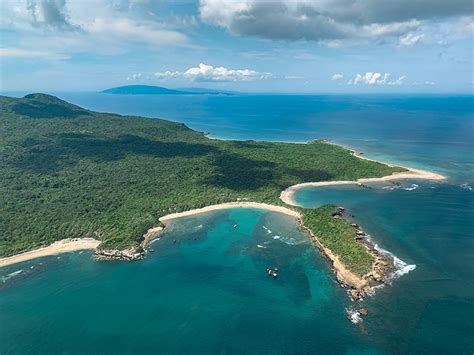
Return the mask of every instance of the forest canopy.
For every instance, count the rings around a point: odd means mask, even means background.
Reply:
[[[49,244],[57,240],[72,237],[93,237],[102,240],[102,248],[123,248],[139,243],[145,231],[166,214],[244,198],[253,201],[284,205],[279,199],[280,192],[291,185],[311,181],[334,180],[353,180],[366,177],[380,177],[403,169],[356,158],[347,149],[320,141],[302,144],[249,141],[228,141],[209,139],[204,133],[195,131],[182,124],[165,120],[94,112],[71,104],[53,96],[42,94],[31,94],[22,98],[0,97],[0,258]]]

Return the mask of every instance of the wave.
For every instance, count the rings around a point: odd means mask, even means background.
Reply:
[[[415,190],[420,186],[416,184],[412,184],[411,187],[403,188],[403,190],[410,191]]]
[[[297,245],[301,244],[306,243],[306,240],[302,239],[296,239],[292,237],[279,237],[278,239],[282,242],[288,245]],[[275,237],[274,238],[275,240]]]
[[[461,188],[471,191],[473,190],[472,185],[471,187],[468,183],[464,183],[460,185]]]
[[[395,280],[403,276],[416,269],[416,264],[409,264],[405,262],[396,256],[392,253],[380,247],[377,243],[373,243],[369,235],[367,235],[367,239],[373,246],[376,251],[385,256],[392,259],[395,270],[390,274],[384,280],[387,284],[391,284],[393,280]],[[383,284],[379,286],[383,288]],[[374,287],[375,289],[380,287]]]
[[[266,233],[271,234],[272,232],[270,229],[265,226],[262,227],[268,232]]]
[[[18,270],[14,272],[10,273],[5,276],[2,276],[2,282],[4,283],[10,279],[22,273],[23,271],[23,269],[19,269],[21,270]]]
[[[385,186],[381,188],[383,189],[387,189],[391,191],[401,188],[400,187],[399,185],[388,185],[390,186]]]
[[[266,249],[268,247],[258,244],[257,245],[258,248],[262,248]]]
[[[357,310],[350,308],[346,308],[346,311],[348,319],[354,324],[356,324],[362,322],[362,319],[359,312]]]
[[[147,244],[150,246],[161,239],[162,238],[158,237],[153,239]]]
[[[203,228],[203,225],[201,224],[197,226],[192,229],[193,233],[194,232],[198,231]]]

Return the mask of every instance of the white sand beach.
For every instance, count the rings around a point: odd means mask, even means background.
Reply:
[[[223,209],[226,209],[240,207],[252,208],[263,209],[283,213],[297,218],[301,217],[299,213],[290,209],[284,207],[262,203],[250,202],[232,202],[228,203],[225,203],[213,205],[202,208],[186,211],[182,212],[174,213],[164,216],[159,219],[162,223],[176,218],[190,216],[202,213]]]
[[[92,238],[76,238],[72,239],[65,239],[55,242],[48,246],[33,250],[23,253],[0,259],[0,267],[6,266],[21,262],[26,261],[40,257],[75,251],[79,250],[90,249],[96,249],[100,242]]]
[[[376,178],[364,178],[353,181],[332,181],[310,182],[293,185],[281,192],[280,199],[287,204],[290,205],[297,206],[293,198],[294,193],[299,189],[306,187],[318,187],[338,185],[359,184],[379,182],[406,179],[412,179],[433,180],[438,181],[446,179],[446,177],[440,174],[423,170],[406,167],[402,167],[409,171],[396,173],[382,177]],[[361,156],[357,154],[352,154],[361,159],[376,161]],[[383,163],[389,165],[389,164]]]

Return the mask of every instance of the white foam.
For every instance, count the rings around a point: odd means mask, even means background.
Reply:
[[[412,191],[418,188],[420,186],[416,184],[412,184],[411,187],[405,188],[403,188],[403,190],[410,191]]]
[[[357,310],[346,308],[346,312],[350,321],[354,324],[356,324],[360,322],[362,322],[362,317],[361,319],[360,314]]]
[[[14,272],[7,274],[6,276],[2,276],[2,282],[4,283],[8,280],[22,273],[23,271],[23,269],[19,269],[21,270],[18,270]]]
[[[392,191],[400,188],[400,186],[398,185],[388,185],[390,186],[385,186],[381,188],[383,189],[387,189]]]
[[[281,236],[277,235],[273,236],[273,240],[274,238],[276,240],[281,238]]]
[[[262,248],[266,249],[266,246],[265,246],[258,244],[257,245],[258,248]]]
[[[297,245],[302,244],[306,242],[306,240],[302,239],[296,239],[292,237],[280,237],[279,240],[288,245]],[[275,240],[275,237],[274,238]]]
[[[268,232],[266,233],[271,234],[272,232],[270,229],[265,226],[262,227]]]
[[[472,191],[473,189],[468,183],[464,183],[460,185],[460,187],[467,190]]]
[[[148,245],[151,245],[156,242],[160,240],[162,238],[158,237],[156,238],[154,238],[154,239],[150,241]]]
[[[394,254],[380,247],[375,242],[374,244],[368,234],[367,239],[373,245],[375,250],[381,254],[392,259],[395,269],[396,270],[385,278],[386,283],[391,284],[392,281],[401,277],[416,269],[416,264],[408,264],[394,255]]]

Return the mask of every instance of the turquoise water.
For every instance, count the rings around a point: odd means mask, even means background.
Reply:
[[[471,354],[474,350],[474,276],[473,135],[473,96],[155,96],[137,97],[79,93],[61,93],[60,97],[89,108],[103,111],[162,117],[184,122],[193,128],[209,132],[215,137],[234,139],[263,139],[285,141],[305,141],[321,137],[365,151],[369,157],[438,171],[450,177],[446,183],[405,181],[399,186],[378,184],[365,188],[342,186],[299,190],[295,197],[299,204],[312,208],[324,203],[336,203],[346,207],[349,215],[367,231],[375,242],[401,259],[411,270],[363,302],[371,314],[361,322],[354,324],[347,320],[345,309],[352,303],[336,282],[328,263],[297,229],[294,220],[281,214],[240,208],[177,220],[163,237],[152,245],[154,250],[144,261],[130,263],[93,261],[89,251],[45,258],[0,269],[0,353],[263,353],[268,354],[287,353],[434,353]],[[276,280],[267,277],[266,268],[271,266],[281,269]]]
[[[2,269],[3,275],[24,270],[1,284],[0,322],[2,328],[0,339],[2,353],[117,353],[279,353],[310,352],[315,349],[342,352],[353,348],[372,349],[363,343],[367,336],[358,332],[357,328],[347,327],[343,309],[349,302],[343,290],[335,286],[328,266],[303,233],[298,231],[294,219],[277,213],[243,208],[237,208],[184,219],[172,223],[168,232],[152,244],[153,250],[144,261],[131,263],[93,262],[90,253],[75,253],[47,258]],[[277,267],[280,271],[277,279],[270,278],[265,271],[269,267]],[[345,337],[348,341],[341,342],[339,337]]]

